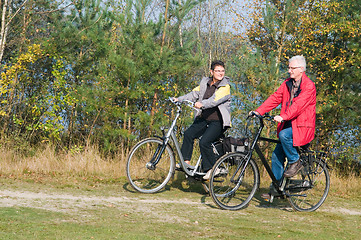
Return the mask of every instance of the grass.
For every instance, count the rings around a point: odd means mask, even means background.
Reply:
[[[72,153],[73,152],[65,153],[55,153],[55,151],[52,147],[48,146],[38,150],[33,156],[27,157],[19,155],[17,153],[10,150],[0,149],[0,156],[2,160],[0,163],[0,169],[3,174],[21,175],[24,174],[46,174],[88,176],[111,176],[114,178],[124,176],[125,162],[125,158],[124,153],[120,153],[112,158],[103,158],[95,148],[89,148],[84,151]]]
[[[55,179],[62,179],[66,182],[68,178],[72,181],[83,181],[91,183],[104,182],[112,182],[126,176],[125,172],[126,154],[120,153],[111,158],[104,159],[98,152],[96,148],[89,148],[82,152],[56,154],[52,147],[48,146],[39,150],[29,157],[21,156],[8,149],[0,149],[0,163],[1,175],[13,178],[26,178],[26,181],[43,182],[44,176],[49,176]],[[345,198],[349,198],[355,196],[361,196],[361,178],[353,175],[343,176],[336,171],[331,171],[331,191],[334,191],[337,195]],[[265,183],[265,186],[269,185],[270,181],[263,168],[260,168],[261,177],[261,181]]]
[[[125,175],[125,160],[121,155],[113,159],[102,159],[95,149],[75,154],[56,155],[51,148],[46,148],[32,157],[24,158],[5,150],[0,153],[2,160],[0,164],[0,239],[187,239],[191,238],[198,239],[358,239],[361,233],[361,212],[360,208],[361,196],[361,179],[355,176],[343,177],[331,171],[331,189],[328,197],[319,210],[311,213],[295,212],[291,210],[287,201],[277,199],[272,205],[260,199],[260,194],[267,191],[269,183],[268,177],[261,177],[261,188],[246,209],[235,211],[220,210],[212,201],[211,197],[205,193],[199,182],[188,182],[181,173],[177,173],[173,181],[162,191],[156,194],[149,195],[137,193],[128,185]]]
[[[226,211],[219,209],[203,191],[199,183],[181,184],[185,181],[181,174],[177,174],[175,181],[167,186],[166,190],[150,195],[142,194],[135,192],[129,187],[125,178],[119,178],[116,182],[82,181],[70,178],[60,179],[45,176],[42,183],[26,181],[26,177],[19,179],[0,178],[1,189],[0,226],[0,239],[187,239],[191,237],[197,239],[357,239],[361,232],[360,212],[359,208],[360,196],[347,199],[340,197],[332,191],[323,206],[315,212],[309,213],[293,212],[286,201],[278,200],[271,204],[265,202],[260,199],[260,192],[267,190],[263,187],[254,198],[246,209],[235,211]],[[66,186],[61,183],[68,182]]]

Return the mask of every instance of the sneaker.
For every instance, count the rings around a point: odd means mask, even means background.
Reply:
[[[266,193],[264,193],[260,196],[267,202],[272,203],[274,199],[274,196],[272,194]]]
[[[226,169],[222,168],[217,168],[215,171],[214,177],[215,176],[217,176],[221,174],[226,174],[229,172]],[[208,170],[206,174],[203,178],[203,180],[208,180],[210,178],[212,171],[212,169],[211,169],[209,170]]]
[[[278,191],[276,189],[273,184],[274,183],[271,183],[269,188],[269,192],[267,193],[265,193],[261,194],[261,198],[265,199],[264,200],[272,202],[274,197],[278,197],[279,195]]]
[[[183,170],[183,169],[180,163],[176,163],[176,167],[175,165],[176,170]],[[190,165],[186,163],[185,164],[188,170],[189,169],[194,169],[194,166]]]
[[[261,198],[262,198],[267,201],[269,201],[271,198],[271,194],[267,193],[263,193],[262,195],[261,193]]]

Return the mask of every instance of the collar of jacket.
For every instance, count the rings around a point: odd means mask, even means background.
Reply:
[[[288,90],[291,96],[291,91],[294,84],[294,81],[296,81],[292,78],[290,78],[286,80],[286,84],[288,88]],[[301,92],[301,88],[302,80],[304,76],[304,73],[301,78],[300,83],[298,89],[294,95],[294,98],[298,96]]]
[[[229,84],[229,80],[230,78],[226,76],[225,75],[221,81],[220,80],[218,85],[217,88],[228,85]],[[206,78],[208,79],[207,82],[207,84],[209,80],[213,78],[211,77]]]

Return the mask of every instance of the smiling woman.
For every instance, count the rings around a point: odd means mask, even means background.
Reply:
[[[211,77],[206,77],[202,79],[198,87],[195,88],[189,93],[177,98],[177,101],[183,102],[182,101],[187,100],[195,102],[195,107],[201,109],[197,114],[193,123],[185,132],[181,150],[185,161],[189,164],[192,158],[194,139],[200,139],[199,144],[202,157],[202,171],[207,173],[204,177],[205,180],[209,178],[211,170],[216,160],[215,156],[212,149],[212,143],[218,139],[226,129],[230,127],[230,97],[231,99],[229,78],[225,76],[225,65],[222,61],[216,60],[211,63],[210,72]]]
[[[216,65],[213,70],[212,68],[210,71],[211,76],[213,76],[212,85],[216,83],[217,81],[221,81],[223,78],[225,74],[225,71],[224,66],[218,65]]]

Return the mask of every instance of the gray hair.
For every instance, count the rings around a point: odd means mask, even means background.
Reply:
[[[293,61],[297,61],[299,64],[301,68],[302,66],[305,72],[306,70],[306,60],[304,56],[302,55],[296,55],[289,59],[289,63],[291,63]]]

